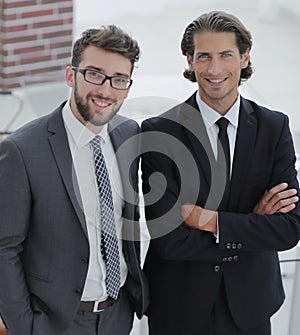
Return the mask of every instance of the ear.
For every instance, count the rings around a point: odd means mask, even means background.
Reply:
[[[65,78],[66,82],[69,87],[74,87],[75,85],[75,72],[72,68],[71,65],[67,65],[65,73]]]
[[[243,55],[242,54],[241,67],[242,69],[247,68],[248,64],[249,66],[250,58],[250,50],[248,47],[247,49]]]
[[[187,57],[187,61],[189,68],[190,71],[194,71],[193,66],[193,59],[191,55],[187,54],[186,57]]]

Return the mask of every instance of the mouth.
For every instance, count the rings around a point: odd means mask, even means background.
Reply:
[[[98,109],[103,110],[107,108],[112,105],[112,103],[107,101],[108,100],[102,100],[104,99],[100,100],[95,98],[92,98],[91,100],[96,107]]]
[[[206,80],[211,86],[216,87],[222,86],[223,84],[227,79],[228,78],[214,78],[216,79],[210,78],[206,78]]]

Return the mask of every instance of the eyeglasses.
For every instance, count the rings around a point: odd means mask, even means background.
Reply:
[[[132,83],[132,79],[120,76],[108,76],[98,71],[91,69],[81,69],[77,67],[72,66],[72,69],[81,73],[84,77],[85,81],[97,85],[103,85],[106,80],[109,80],[112,88],[120,90],[126,90],[130,87]]]

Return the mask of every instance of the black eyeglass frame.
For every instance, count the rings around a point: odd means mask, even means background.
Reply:
[[[72,65],[72,70],[80,72],[83,76],[85,81],[89,83],[91,83],[95,85],[99,85],[100,86],[104,84],[106,80],[109,80],[110,84],[111,87],[118,90],[128,90],[131,86],[133,82],[134,81],[130,78],[126,78],[121,76],[108,76],[101,72],[93,69],[87,68],[85,69],[73,66]],[[96,72],[102,75],[103,75],[103,80],[101,84],[90,81],[86,79],[86,73],[87,71],[91,71]],[[113,86],[112,79],[114,79],[115,78],[121,78],[127,81],[128,85],[127,88],[121,88]]]

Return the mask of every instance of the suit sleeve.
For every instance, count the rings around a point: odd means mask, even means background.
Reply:
[[[250,212],[246,214],[226,212],[219,212],[219,220],[220,248],[230,248],[230,245],[239,245],[242,249],[247,251],[257,250],[262,251],[273,250],[282,251],[293,247],[298,243],[300,236],[300,204],[298,202],[294,210],[286,214],[281,213],[270,215],[260,215]],[[299,196],[299,187],[297,179],[297,172],[295,169],[295,155],[292,137],[288,123],[288,117],[284,116],[282,131],[275,149],[272,168],[269,185],[268,189],[280,183],[284,182],[288,183],[289,188],[294,188],[298,190],[298,198]]]
[[[33,313],[31,307],[29,292],[27,288],[22,264],[21,255],[23,248],[22,246],[25,239],[28,227],[31,204],[31,198],[30,189],[22,157],[17,147],[11,140],[7,139],[0,144],[0,206],[1,210],[0,231],[0,314],[10,333],[17,335],[30,335],[32,332],[32,325]]]

